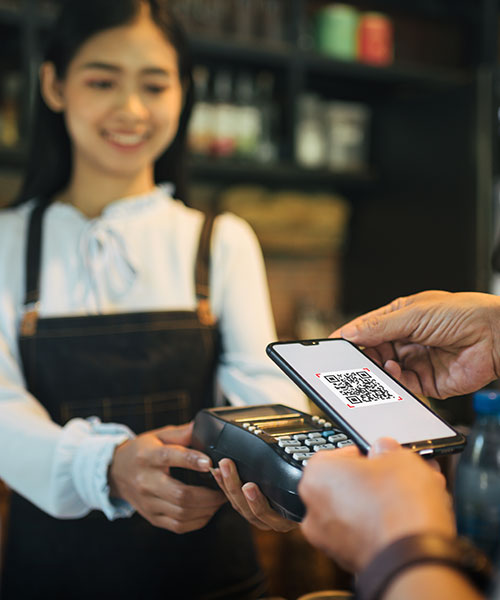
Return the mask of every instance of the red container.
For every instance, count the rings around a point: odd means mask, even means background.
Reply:
[[[358,61],[380,66],[390,65],[393,61],[394,55],[394,38],[392,21],[384,15],[379,13],[364,13],[360,19],[358,34]]]

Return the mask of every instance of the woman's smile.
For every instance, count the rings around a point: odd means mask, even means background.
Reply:
[[[140,149],[151,136],[150,132],[139,133],[120,131],[111,131],[103,130],[102,133],[103,137],[115,148],[128,151]]]

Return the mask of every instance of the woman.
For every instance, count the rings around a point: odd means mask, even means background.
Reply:
[[[222,392],[231,403],[294,402],[291,389],[264,359],[263,347],[274,335],[261,256],[249,227],[232,215],[222,215],[213,222],[171,197],[172,183],[177,197],[184,198],[183,165],[185,133],[192,102],[191,72],[184,36],[170,12],[159,0],[75,0],[67,1],[53,32],[41,70],[41,89],[26,180],[16,205],[0,214],[0,475],[19,495],[13,496],[1,598],[255,598],[264,588],[245,520],[230,509],[222,492],[181,482],[170,473],[171,467],[208,472],[210,461],[201,453],[189,449],[192,418],[198,410],[213,403],[214,375]],[[284,530],[291,527],[257,499],[254,493],[231,500],[255,525]],[[233,489],[237,476],[230,467],[217,476],[225,489]]]

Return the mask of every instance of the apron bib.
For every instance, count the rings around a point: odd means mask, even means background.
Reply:
[[[26,313],[21,328],[19,343],[27,389],[46,407],[54,421],[62,425],[73,417],[99,416],[102,420],[126,424],[137,433],[169,424],[181,424],[191,420],[199,410],[212,405],[214,377],[219,351],[219,338],[215,320],[210,313],[208,279],[212,217],[207,217],[202,229],[196,262],[195,277],[198,306],[196,311],[166,311],[54,318],[38,318],[43,206],[39,204],[32,213],[28,232]],[[257,599],[266,588],[256,557],[249,525],[226,503],[203,529],[180,535],[153,526],[140,516],[110,521],[99,511],[94,511],[84,518],[60,520],[51,517],[18,495],[13,493],[2,581],[2,600],[97,600],[157,598],[174,599]]]

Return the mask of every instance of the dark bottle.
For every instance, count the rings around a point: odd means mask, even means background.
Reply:
[[[497,558],[500,545],[500,392],[493,390],[482,390],[474,394],[474,407],[476,419],[469,436],[466,448],[459,460],[456,473],[454,493],[454,498],[458,533],[469,538],[479,547],[488,554],[493,561]]]

